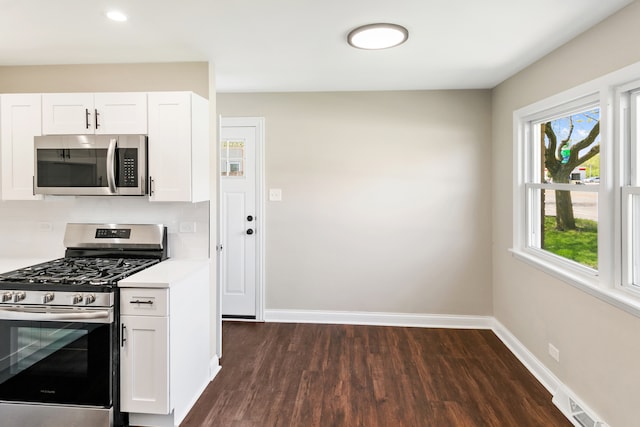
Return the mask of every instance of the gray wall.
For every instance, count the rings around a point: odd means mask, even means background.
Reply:
[[[513,157],[512,114],[514,110],[640,60],[638,45],[640,38],[640,3],[636,2],[500,85],[493,91],[493,171],[492,184],[494,197],[493,208],[493,271],[494,315],[503,324],[540,360],[613,427],[638,425],[638,397],[640,393],[640,369],[638,363],[640,352],[640,319],[632,316],[547,275],[511,257],[508,251],[512,244],[512,197]],[[556,362],[547,355],[547,346],[550,341],[560,349],[560,363]]]
[[[80,92],[151,91],[180,91],[187,90],[192,91],[208,99],[209,95],[209,79],[208,62],[189,62],[187,63],[154,63],[132,64],[60,65],[32,66],[8,66],[0,67],[0,93]]]
[[[217,111],[223,116],[265,116],[266,130],[266,187],[283,188],[283,202],[266,202],[266,309],[362,311],[371,312],[491,315],[490,215],[491,209],[490,168],[490,91],[353,92],[325,93],[217,94]]]

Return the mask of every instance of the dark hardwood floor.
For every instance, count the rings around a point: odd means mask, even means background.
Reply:
[[[180,427],[212,426],[221,427],[357,427],[536,426],[572,426],[551,402],[551,396],[491,331],[333,325],[224,322],[223,328],[223,349],[222,370],[205,391]]]

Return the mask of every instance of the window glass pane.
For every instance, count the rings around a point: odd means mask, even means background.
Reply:
[[[630,122],[631,146],[628,155],[630,163],[629,179],[631,186],[640,186],[640,93],[634,93],[631,97],[631,107],[630,109],[631,113]]]
[[[630,281],[632,285],[640,289],[640,195],[637,187],[640,186],[640,92],[631,93],[630,124],[630,136],[631,142],[628,156],[630,160],[629,165],[629,174],[628,178],[632,188],[635,187],[629,197],[629,216],[627,225],[629,229],[629,242],[626,250],[628,252],[623,254],[629,262],[631,276]]]
[[[635,287],[640,287],[640,195],[631,195],[631,215],[630,219],[631,237],[631,252],[630,256],[631,264],[631,282]]]
[[[581,112],[568,115],[541,123],[538,134],[540,139],[540,168],[543,182],[552,183],[574,183],[578,184],[599,182],[600,170],[599,156],[600,146],[600,111],[598,107]]]
[[[220,172],[223,177],[244,177],[244,155],[245,141],[221,141],[220,159],[221,163]]]
[[[598,252],[597,243],[598,221],[598,192],[574,191],[545,190],[538,193],[542,199],[540,205],[544,207],[544,220],[541,224],[539,248],[594,269],[598,268]]]

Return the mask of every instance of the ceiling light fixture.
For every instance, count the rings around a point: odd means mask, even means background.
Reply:
[[[110,19],[114,21],[121,22],[127,21],[127,16],[123,13],[119,11],[115,10],[113,10],[106,13],[106,16]]]
[[[378,49],[384,49],[397,46],[405,42],[408,38],[408,30],[400,25],[385,23],[376,23],[362,26],[356,28],[349,33],[347,38],[350,45],[357,48],[373,50]]]

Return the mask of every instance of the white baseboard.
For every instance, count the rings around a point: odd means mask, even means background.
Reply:
[[[519,360],[553,396],[556,393],[561,383],[559,379],[526,348],[507,328],[494,318],[492,330],[498,337]]]
[[[149,414],[135,413],[129,413],[129,424],[134,426],[147,427],[175,427],[179,425],[174,423],[173,413],[166,415]]]
[[[219,361],[219,357],[215,356],[214,357],[210,359],[209,376],[209,381],[212,381],[219,372],[221,368]]]
[[[539,360],[505,327],[498,320],[494,318],[494,325],[492,330],[498,337],[520,361],[553,396],[552,402],[574,426],[581,427],[588,425],[595,427],[607,427],[607,424],[600,420],[596,413],[581,401],[576,394],[572,391],[562,382]],[[581,423],[580,418],[585,424]]]
[[[520,361],[553,396],[553,403],[560,409],[567,419],[578,427],[582,426],[575,419],[576,413],[568,406],[570,401],[578,402],[583,410],[597,420],[595,426],[600,427],[606,427],[605,423],[599,420],[591,410],[539,360],[503,325],[496,318],[490,316],[442,315],[399,313],[357,312],[301,310],[264,310],[264,322],[339,324],[387,326],[436,328],[475,329],[491,329],[496,335]]]
[[[264,314],[265,322],[296,323],[346,324],[359,325],[392,326],[408,327],[443,328],[474,329],[491,329],[493,324],[493,317],[487,316],[443,315],[400,313],[356,312],[301,310],[265,310]]]

